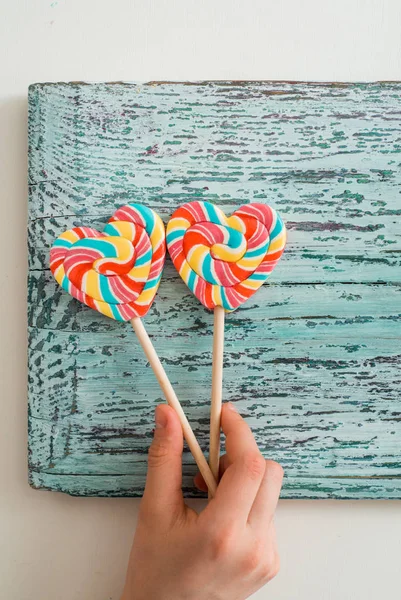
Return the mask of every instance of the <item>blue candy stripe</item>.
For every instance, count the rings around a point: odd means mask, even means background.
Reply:
[[[276,223],[273,230],[270,234],[270,238],[272,242],[278,235],[280,235],[284,227],[283,223],[278,214],[277,216]]]
[[[194,272],[196,271],[191,270],[189,275],[187,284],[191,291],[194,291],[197,279],[197,274]]]
[[[214,205],[208,202],[204,202],[203,205],[209,218],[209,221],[215,224],[225,226],[225,220],[222,220],[222,216],[218,213]]]
[[[61,284],[61,287],[66,291],[69,293],[70,289],[70,283],[66,275],[64,274]]]
[[[154,212],[150,209],[145,206],[135,203],[130,203],[129,206],[136,210],[141,215],[145,222],[145,229],[149,236],[151,235],[155,226],[155,219]]]
[[[100,238],[83,238],[74,244],[75,247],[80,247],[94,249],[102,253],[104,257],[108,257],[117,258],[118,256],[117,250],[114,244],[110,242],[104,240]]]
[[[186,231],[185,229],[177,229],[170,231],[167,235],[166,240],[168,244],[172,243],[173,242],[177,239],[183,237]]]
[[[263,281],[268,277],[269,273],[259,273],[256,271],[255,271],[246,279],[250,280],[259,281]]]
[[[55,240],[53,244],[53,247],[59,247],[70,248],[75,242],[74,243],[68,240],[67,240],[59,238]]]
[[[104,228],[103,232],[108,235],[111,236],[121,237],[121,233],[120,232],[113,224],[113,222],[108,222]]]
[[[229,227],[225,227],[225,231],[228,232],[229,236],[228,240],[226,245],[227,245],[232,248],[237,248],[241,246],[244,237],[243,233],[233,228]]]
[[[151,262],[152,257],[152,253],[153,255],[152,249],[149,249],[146,253],[141,256],[138,257],[135,262],[135,267],[138,266],[138,267],[146,264]]]
[[[119,321],[124,321],[124,320],[121,315],[117,305],[115,304],[110,304],[110,307],[112,312],[115,319]]]
[[[269,246],[269,242],[266,242],[264,245],[259,247],[259,248],[252,250],[246,252],[245,257],[245,258],[259,256],[263,259],[263,258],[267,251]]]
[[[217,280],[216,279],[212,272],[212,258],[210,254],[206,254],[202,266],[202,277],[207,281],[213,284],[219,285],[219,281]]]
[[[161,275],[158,277],[147,281],[144,286],[143,291],[154,288],[159,282],[161,278]]]
[[[99,275],[99,286],[103,301],[109,304],[114,304],[118,303],[118,301],[114,295],[110,287],[108,277],[103,275]]]
[[[220,288],[220,292],[223,308],[231,311],[232,309],[228,300],[225,292],[225,288],[223,286],[219,286]]]

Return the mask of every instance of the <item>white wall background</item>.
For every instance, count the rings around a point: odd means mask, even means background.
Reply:
[[[113,0],[0,0],[0,199],[4,223],[0,237],[0,476],[0,566],[1,598],[11,600],[118,600],[136,519],[137,501],[128,499],[79,499],[30,489],[27,484],[26,453],[26,350],[25,295],[26,258],[25,237],[27,188],[26,183],[26,97],[28,84],[39,81],[82,80],[290,79],[295,80],[401,80],[401,0]],[[281,501],[277,521],[283,568],[277,579],[253,597],[259,600],[346,600],[395,599],[400,598],[401,502]]]

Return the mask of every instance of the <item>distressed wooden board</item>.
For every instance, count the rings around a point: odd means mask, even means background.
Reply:
[[[82,306],[58,288],[48,270],[49,244],[62,230],[80,224],[101,228],[116,207],[127,201],[140,201],[157,210],[166,221],[178,204],[199,198],[217,203],[228,213],[241,203],[267,201],[281,212],[289,229],[288,250],[271,279],[244,307],[227,317],[224,374],[224,399],[233,401],[248,420],[264,454],[281,462],[286,470],[283,498],[401,498],[401,307],[401,121],[400,84],[297,84],[262,82],[209,82],[192,84],[36,84],[29,88],[29,423],[29,470],[31,486],[83,495],[141,495],[146,471],[146,453],[152,434],[154,405],[162,400],[160,392],[129,325],[118,324]],[[212,316],[190,294],[168,260],[157,300],[145,323],[205,452],[207,447],[212,331]],[[190,482],[196,468],[188,451],[184,452],[184,489],[187,496],[197,495]]]

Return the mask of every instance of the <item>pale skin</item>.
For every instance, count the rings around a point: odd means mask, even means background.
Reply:
[[[225,403],[222,410],[222,429],[226,437],[226,454],[221,458],[220,480],[216,495],[199,514],[185,504],[181,488],[183,439],[181,425],[173,409],[166,405],[157,406],[155,415],[156,425],[154,438],[149,450],[146,486],[139,510],[138,522],[129,561],[125,585],[121,600],[244,600],[272,579],[279,571],[279,559],[273,518],[281,489],[283,470],[276,462],[263,459],[250,429],[231,403]],[[207,490],[199,472],[194,480],[198,488]]]

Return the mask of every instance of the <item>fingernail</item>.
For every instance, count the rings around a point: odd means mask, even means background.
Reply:
[[[167,423],[167,417],[165,413],[161,408],[161,406],[157,406],[155,412],[155,423],[156,429],[162,429],[166,427]]]
[[[227,404],[227,408],[228,408],[233,411],[236,412],[238,412],[236,408],[232,402],[228,402]]]

